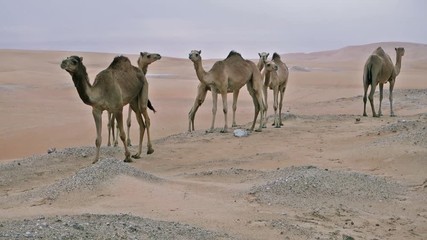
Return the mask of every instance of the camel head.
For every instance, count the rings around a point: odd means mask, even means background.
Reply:
[[[201,60],[201,50],[192,50],[189,55],[189,59],[194,62]]]
[[[82,61],[83,61],[83,57],[74,56],[70,56],[63,60],[60,66],[61,66],[61,68],[72,74],[76,73],[83,65],[84,68]]]
[[[278,69],[278,67],[275,62],[271,61],[267,61],[265,64],[265,70],[269,72],[273,71],[277,71]]]
[[[269,53],[263,52],[262,53],[258,53],[259,56],[261,61],[264,63],[267,62],[267,59],[269,55]]]
[[[161,59],[161,55],[156,53],[140,52],[140,55],[138,59],[138,65],[140,66],[145,64],[148,65],[156,61]]]
[[[403,47],[398,47],[400,48],[395,48],[396,54],[399,56],[404,56],[405,50]]]

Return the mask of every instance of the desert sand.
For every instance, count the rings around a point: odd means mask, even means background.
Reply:
[[[103,139],[100,162],[92,165],[95,149],[95,126],[90,108],[80,100],[69,75],[59,67],[61,60],[71,55],[81,55],[92,82],[97,73],[108,66],[116,54],[101,53],[0,50],[0,203],[0,239],[56,238],[69,239],[117,239],[352,239],[427,239],[427,83],[427,45],[395,42],[352,46],[326,52],[281,54],[282,59],[291,69],[284,102],[284,127],[272,128],[272,93],[269,94],[268,127],[240,138],[233,136],[233,128],[227,133],[219,133],[223,123],[222,105],[218,108],[215,133],[204,132],[210,127],[212,102],[210,92],[196,115],[196,131],[189,133],[187,115],[194,102],[198,81],[191,61],[186,58],[170,58],[163,52],[161,60],[150,65],[147,76],[150,86],[150,98],[158,113],[150,113],[154,153],[124,164],[123,146],[107,147],[107,113],[103,119]],[[395,47],[404,47],[406,51],[394,91],[394,111],[398,117],[389,117],[388,84],[385,88],[382,118],[373,118],[368,105],[368,117],[363,117],[362,82],[363,65],[372,51],[381,45],[395,63]],[[252,101],[245,87],[240,92],[237,111],[237,129],[249,128],[253,117]],[[135,144],[138,138],[137,125],[134,117],[131,138]],[[205,70],[210,69],[216,59],[208,59],[203,62]],[[138,56],[127,55],[135,65]],[[379,95],[377,91],[374,101],[377,107]],[[136,146],[129,148],[135,154]],[[231,109],[231,93],[228,98]]]

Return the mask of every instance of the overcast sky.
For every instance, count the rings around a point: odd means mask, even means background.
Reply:
[[[255,58],[258,52],[266,51],[283,53],[319,51],[383,41],[398,41],[427,43],[427,1],[421,0],[256,0],[101,0],[0,0],[0,49],[30,49],[109,52],[122,54],[135,53],[142,51],[157,52],[165,56],[186,58],[191,49],[201,50],[204,58],[224,58],[231,49],[238,51],[248,58]]]

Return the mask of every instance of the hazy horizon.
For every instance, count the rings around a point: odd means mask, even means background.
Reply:
[[[277,1],[273,0],[257,1],[236,0],[232,1],[219,0],[211,1],[173,1],[169,0],[150,2],[126,0],[118,2],[96,0],[92,1],[79,0],[64,2],[52,0],[26,1],[22,0],[11,1],[1,0],[0,18],[3,24],[0,28],[0,49],[52,50],[102,52],[129,54],[136,54],[141,51],[157,52],[165,56],[185,58],[192,49],[202,50],[204,58],[223,58],[231,50],[240,51],[246,58],[255,58],[261,51],[287,53],[324,51],[352,45],[360,45],[378,42],[402,42],[427,43],[427,32],[422,30],[422,23],[427,21],[427,15],[423,13],[427,6],[427,2],[414,0],[373,0],[348,1],[338,0],[316,1],[303,0],[299,1]]]

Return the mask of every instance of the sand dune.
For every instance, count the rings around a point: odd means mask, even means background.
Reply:
[[[271,128],[273,109],[269,109],[269,126],[260,133],[253,132],[247,137],[237,138],[230,132],[225,134],[218,132],[223,123],[223,114],[217,113],[216,132],[209,134],[204,132],[210,126],[212,102],[209,94],[196,116],[196,132],[187,133],[187,115],[193,103],[198,83],[191,60],[165,57],[151,65],[147,77],[150,84],[150,99],[159,112],[151,115],[154,153],[125,165],[122,147],[107,147],[106,116],[103,125],[103,143],[100,162],[93,166],[95,129],[90,108],[82,103],[68,74],[59,68],[60,61],[70,55],[82,55],[91,80],[108,65],[116,54],[4,50],[0,52],[0,112],[0,217],[0,238],[53,238],[112,237],[163,239],[173,237],[177,239],[342,239],[349,236],[358,239],[427,239],[426,181],[427,131],[427,86],[425,82],[427,45],[408,43],[378,43],[323,52],[302,54],[281,54],[289,66],[306,67],[310,71],[291,71],[284,102],[284,126],[279,129]],[[390,117],[387,90],[383,102],[384,116],[380,118],[362,117],[362,69],[366,57],[380,44],[395,59],[393,47],[404,46],[406,51],[394,93],[394,107],[397,117]],[[250,126],[253,115],[252,101],[245,88],[240,94],[237,113],[238,129]],[[131,136],[134,143],[137,138],[137,127],[133,126]],[[205,60],[204,67],[208,70],[216,60]],[[136,64],[137,55],[127,55]],[[131,153],[136,152],[136,146],[131,146]]]

